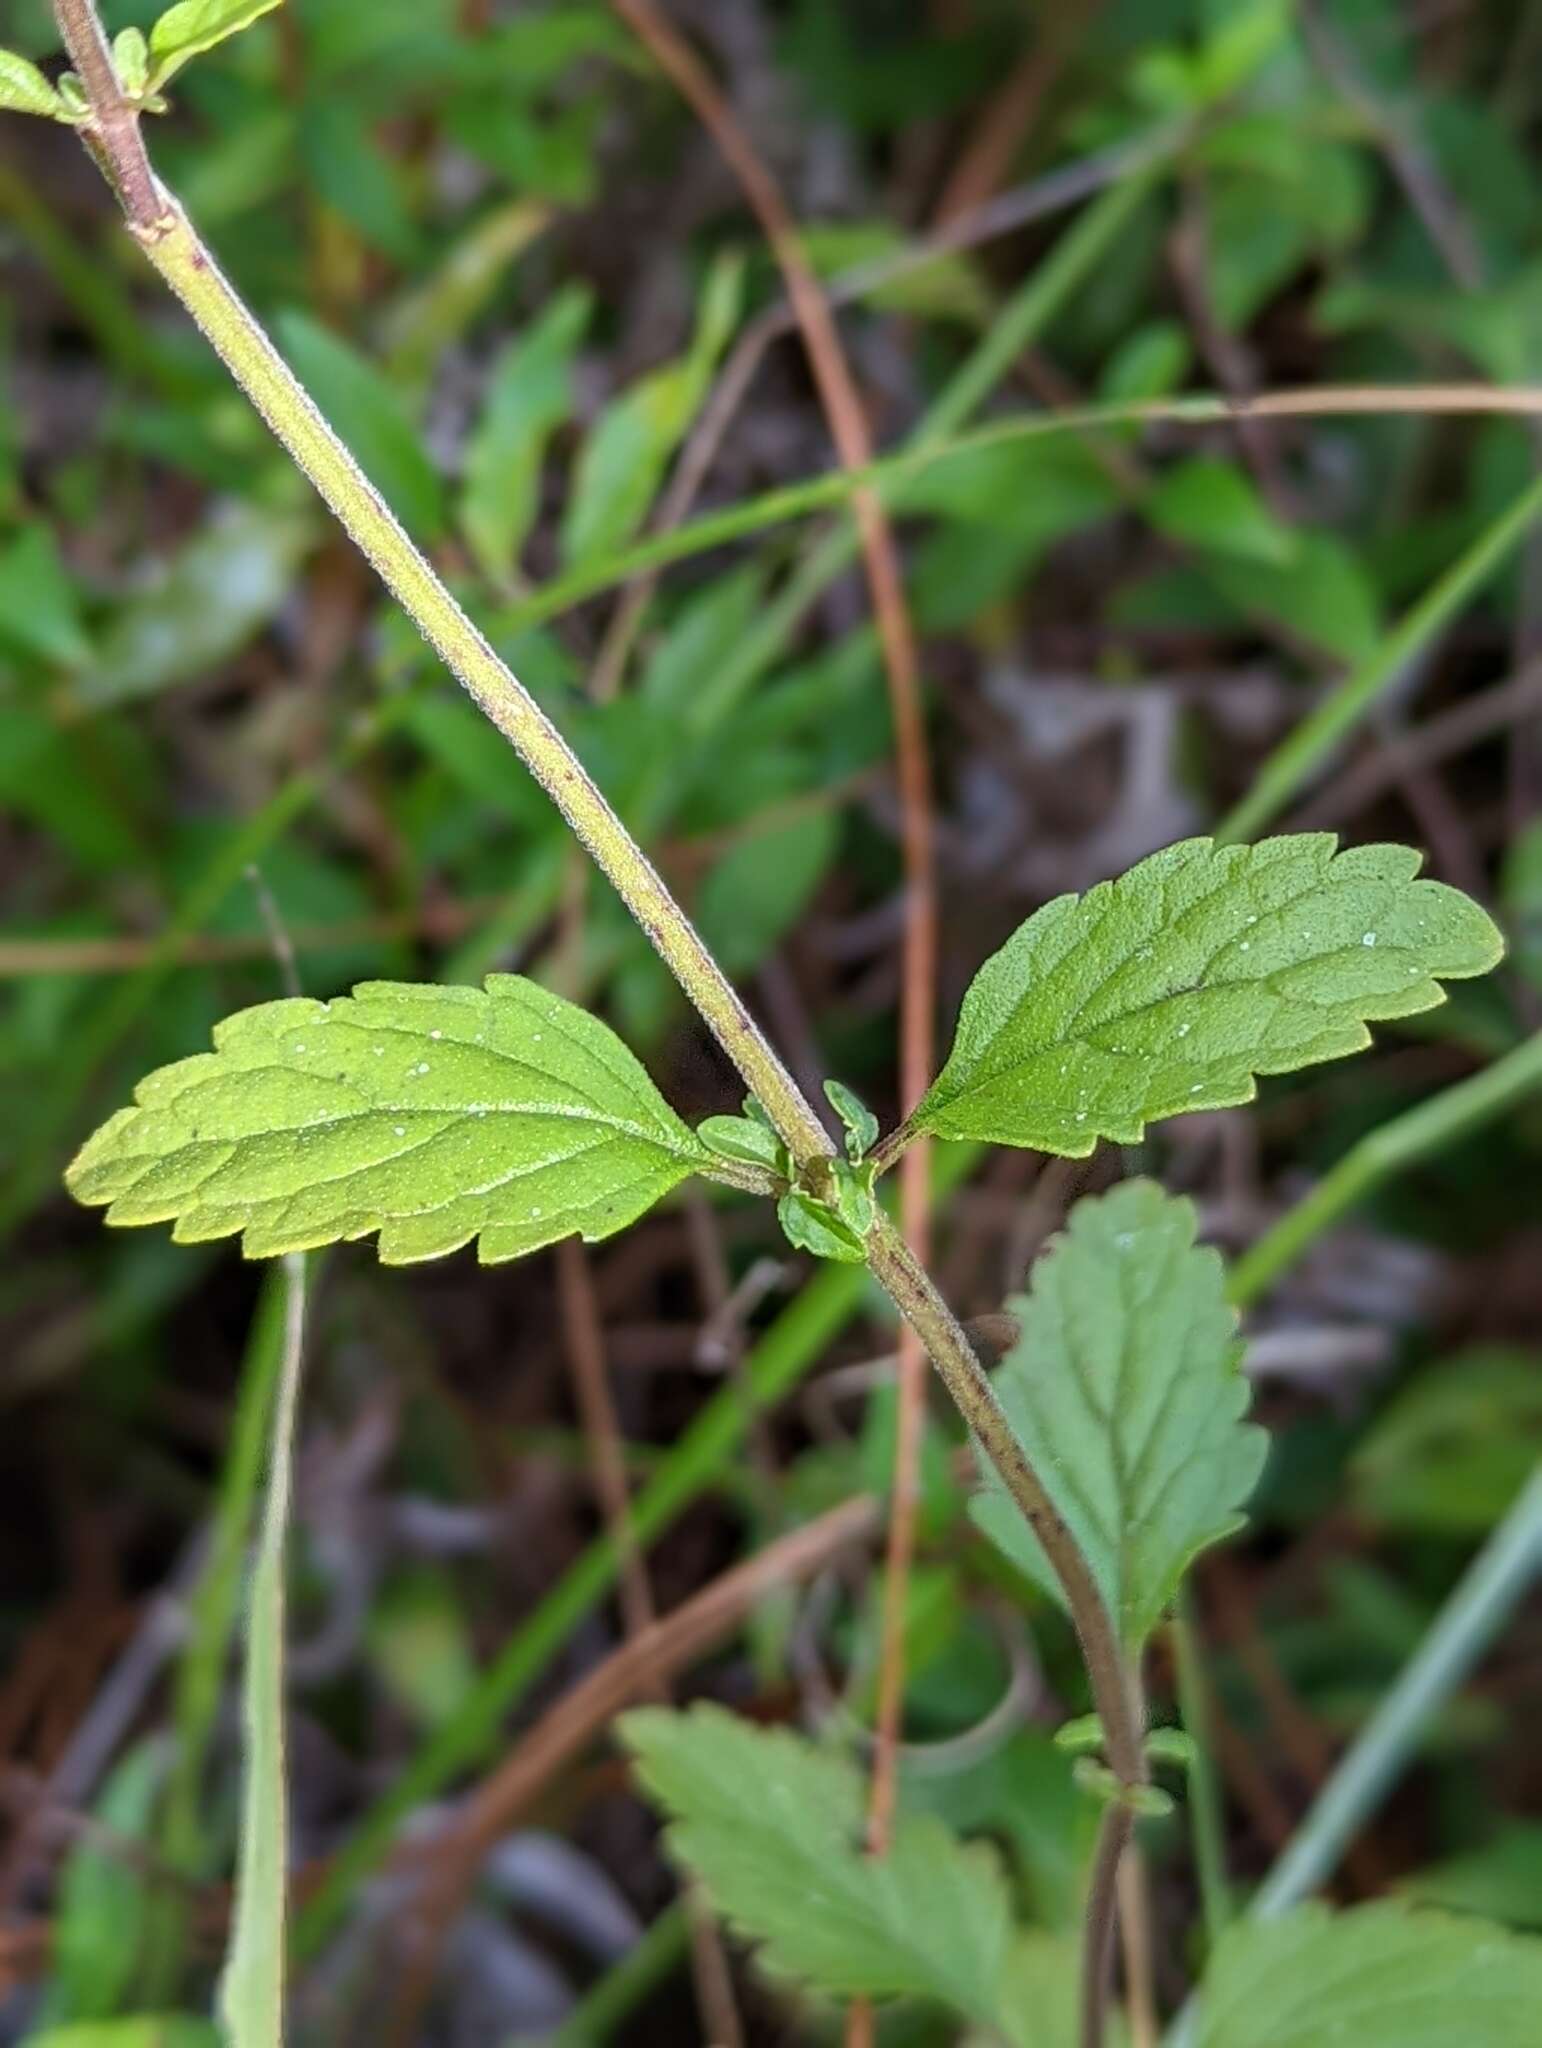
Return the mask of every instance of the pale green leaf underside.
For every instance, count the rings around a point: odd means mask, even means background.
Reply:
[[[649,1709],[632,1712],[620,1724],[643,1785],[671,1821],[668,1838],[673,1856],[700,1880],[715,1910],[758,1949],[768,1970],[836,1997],[912,1996],[937,1999],[990,2025],[999,2009],[1009,1953],[1010,1908],[1000,1868],[991,1849],[961,1844],[935,1817],[901,1816],[889,1855],[876,1861],[860,1851],[866,1800],[862,1778],[853,1764],[789,1733],[756,1728],[717,1708],[701,1705],[686,1713]]]
[[[57,92],[39,68],[24,58],[8,50],[0,49],[0,109],[13,110],[56,119],[63,111],[63,105]]]
[[[1122,1642],[1135,1651],[1149,1637],[1194,1555],[1234,1531],[1265,1459],[1265,1433],[1242,1421],[1249,1397],[1219,1255],[1196,1245],[1194,1208],[1146,1180],[1132,1180],[1072,1208],[1066,1228],[1034,1266],[1031,1293],[1010,1303],[1021,1331],[994,1378],[1007,1417],[1086,1556]],[[975,1519],[1000,1547],[1059,1599],[1059,1584],[1036,1539],[988,1468]]]
[[[150,33],[149,46],[151,61],[150,83],[153,88],[162,85],[186,62],[253,24],[259,17],[280,5],[282,0],[177,0],[156,21]]]
[[[625,1226],[692,1171],[711,1162],[624,1046],[600,1020],[521,977],[494,974],[483,989],[362,983],[349,999],[277,1001],[238,1013],[215,1028],[216,1050],[159,1070],[139,1085],[135,1105],[116,1114],[82,1149],[65,1176],[77,1200],[109,1206],[110,1224],[175,1223],[174,1238],[191,1243],[241,1232],[247,1256],[266,1257],[378,1232],[380,1258],[392,1265],[436,1257],[477,1239],[483,1263],[507,1260],[574,1233],[595,1241]]]
[[[942,1072],[909,1121],[912,1132],[1027,1146],[1078,1158],[1101,1138],[1136,1143],[1148,1122],[1184,1111],[1234,1106],[1253,1098],[1257,1075],[1282,1073],[1357,1051],[1370,1042],[1366,1023],[1418,1013],[1444,1000],[1439,981],[1483,974],[1501,957],[1502,939],[1488,916],[1461,892],[1417,876],[1419,853],[1387,844],[1336,851],[1332,834],[1301,834],[1226,848],[1202,838],[1173,845],[1085,895],[1060,897],[1032,916],[982,968],[965,996],[953,1049]]]
[[[1203,1983],[1200,2048],[1413,2048],[1535,2048],[1542,2011],[1542,1941],[1515,1935],[1487,1921],[1377,1904],[1336,1915],[1314,1904],[1267,1924],[1238,1924],[1222,1939]]]

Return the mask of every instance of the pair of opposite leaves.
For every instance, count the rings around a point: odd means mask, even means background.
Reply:
[[[271,1002],[236,1014],[215,1029],[215,1050],[156,1071],[78,1154],[65,1178],[80,1201],[107,1204],[112,1224],[173,1223],[185,1243],[241,1232],[247,1256],[266,1257],[378,1232],[381,1260],[399,1264],[445,1254],[477,1238],[483,1261],[507,1260],[576,1232],[592,1242],[626,1226],[690,1173],[720,1173],[722,1164],[665,1103],[634,1056],[600,1020],[518,976],[490,976],[484,989],[365,982],[349,998]],[[1085,1157],[1100,1139],[1135,1143],[1151,1120],[1250,1100],[1258,1076],[1286,1072],[1363,1048],[1369,1022],[1409,1015],[1442,1001],[1440,981],[1484,973],[1503,951],[1492,921],[1462,893],[1418,876],[1419,855],[1396,845],[1337,851],[1334,836],[1313,833],[1223,849],[1202,838],[1172,846],[1082,897],[1063,896],[1031,916],[973,980],[946,1065],[906,1123],[906,1134],[978,1139]]]

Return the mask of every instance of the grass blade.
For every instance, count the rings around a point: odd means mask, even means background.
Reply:
[[[233,1929],[219,1994],[221,2021],[231,2048],[280,2048],[283,2040],[288,1842],[284,1718],[284,1577],[292,1483],[293,1445],[303,1350],[306,1266],[303,1256],[291,1254],[283,1262],[286,1295],[283,1350],[274,1412],[268,1483],[250,1595],[243,1705],[245,1752],[240,1840]]]
[[[1501,566],[1542,511],[1542,480],[1540,476],[1485,528],[1470,548],[1437,579],[1367,658],[1322,699],[1315,710],[1296,727],[1262,765],[1247,794],[1216,827],[1214,838],[1222,845],[1251,838],[1282,811],[1346,735],[1416,657]]]

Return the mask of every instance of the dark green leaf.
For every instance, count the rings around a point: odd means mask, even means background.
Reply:
[[[1123,1643],[1135,1653],[1154,1629],[1193,1556],[1233,1531],[1263,1465],[1264,1432],[1241,1421],[1249,1396],[1218,1254],[1195,1246],[1195,1211],[1148,1181],[1132,1180],[1072,1208],[1066,1228],[1035,1265],[1030,1293],[1011,1302],[1021,1334],[996,1373],[996,1389],[1013,1429],[1079,1543]],[[1058,1599],[1060,1586],[1033,1534],[988,1466],[975,1518],[998,1545]]]
[[[716,263],[704,286],[695,334],[686,356],[645,376],[612,402],[593,429],[579,458],[563,523],[563,554],[570,565],[596,557],[630,540],[651,505],[669,460],[704,398],[709,379],[738,317],[743,265],[729,256]]]
[[[705,876],[695,909],[700,930],[726,971],[735,978],[755,972],[800,917],[830,866],[839,842],[839,824],[834,812],[819,811],[791,823],[774,823],[746,832]]]
[[[492,580],[506,578],[513,568],[537,511],[542,460],[551,433],[567,419],[572,409],[571,362],[589,319],[592,301],[586,289],[575,287],[556,295],[529,333],[510,345],[493,372],[481,418],[468,444],[460,519],[480,567]]]
[[[284,353],[300,379],[396,515],[422,541],[439,538],[445,523],[443,486],[400,395],[379,369],[349,344],[305,315],[291,310],[280,317],[279,331]]]
[[[72,669],[90,658],[91,648],[81,623],[75,589],[61,561],[52,531],[41,523],[25,526],[0,552],[0,639],[48,662]]]
[[[1187,461],[1165,474],[1145,502],[1155,526],[1176,540],[1224,555],[1275,564],[1288,562],[1295,550],[1295,535],[1269,509],[1253,484],[1234,463],[1202,457]]]

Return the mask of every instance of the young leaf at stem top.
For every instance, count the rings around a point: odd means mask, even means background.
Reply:
[[[1333,834],[1302,834],[1226,848],[1200,838],[1176,844],[1081,897],[1061,896],[1030,917],[980,971],[965,996],[954,1045],[943,1070],[899,1134],[987,1140],[1083,1158],[1101,1137],[1134,1144],[1148,1122],[1184,1111],[1232,1106],[1253,1098],[1258,1075],[1283,1073],[1360,1050],[1370,1042],[1367,1021],[1408,1016],[1443,1001],[1439,980],[1479,976],[1499,960],[1504,943],[1489,917],[1460,891],[1417,876],[1421,855],[1400,846],[1372,845],[1338,852]]]
[[[1088,1562],[1121,1641],[1131,1655],[1139,1653],[1195,1554],[1240,1526],[1240,1508],[1258,1479],[1267,1447],[1263,1431],[1240,1421],[1250,1398],[1218,1254],[1196,1246],[1194,1208],[1146,1180],[1132,1180],[1072,1208],[1067,1227],[1034,1267],[1031,1293],[1012,1302],[1021,1331],[994,1380],[1008,1420]],[[1000,1548],[1059,1599],[1059,1580],[1000,1481],[988,1466],[975,1518]]]
[[[179,0],[156,20],[149,37],[150,68],[146,89],[153,93],[163,86],[188,61],[241,31],[280,4],[282,0]]]
[[[1377,1903],[1335,1915],[1321,1905],[1308,1905],[1270,1923],[1241,1922],[1222,1938],[1202,1984],[1199,2048],[1319,2048],[1339,2040],[1356,2048],[1534,2048],[1542,2007],[1542,1943],[1482,1920]]]
[[[77,1200],[110,1204],[109,1223],[140,1224],[176,1219],[175,1238],[190,1243],[243,1231],[246,1255],[260,1258],[378,1232],[385,1263],[405,1263],[445,1254],[477,1237],[483,1263],[507,1260],[574,1233],[594,1242],[627,1225],[692,1171],[723,1171],[668,1107],[631,1053],[602,1021],[521,977],[493,974],[483,989],[374,982],[330,1003],[290,998],[237,1013],[215,1028],[215,1051],[160,1069],[139,1085],[135,1106],[119,1112],[81,1149],[65,1177]]]
[[[853,1091],[839,1081],[827,1079],[823,1084],[825,1094],[845,1128],[845,1143],[848,1157],[853,1164],[859,1163],[876,1142],[879,1134],[878,1119]]]

